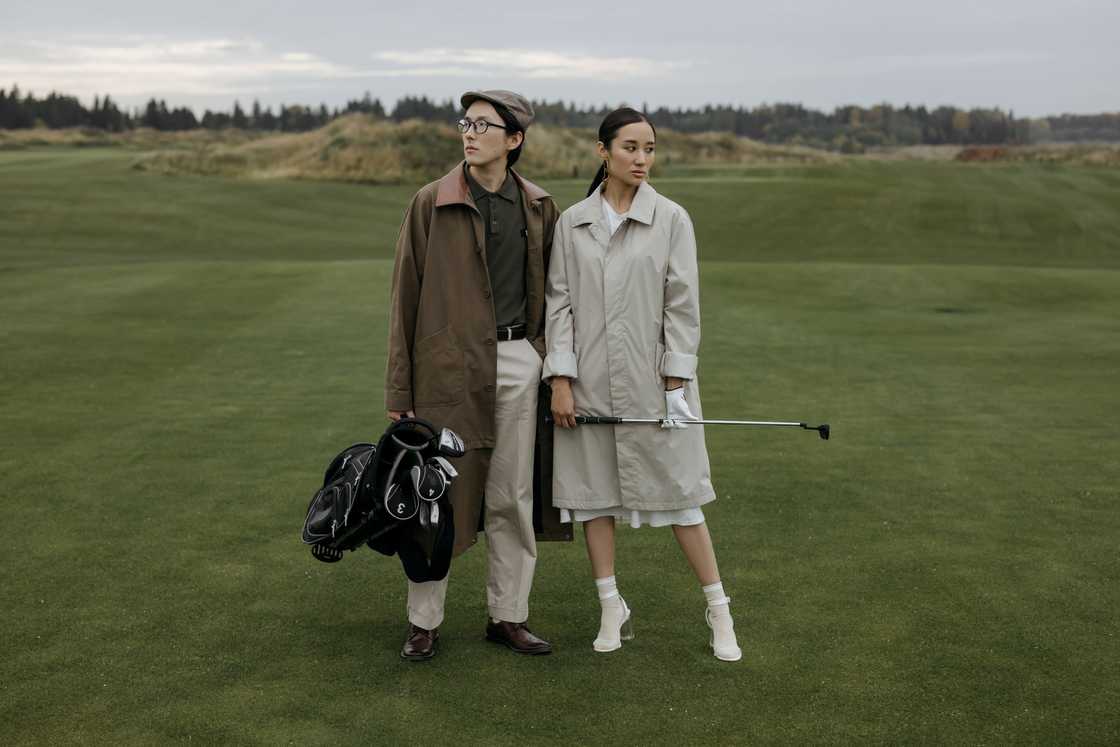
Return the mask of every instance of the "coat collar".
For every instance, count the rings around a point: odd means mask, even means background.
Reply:
[[[436,207],[455,204],[464,204],[472,207],[476,207],[467,182],[464,161],[460,163],[447,174],[439,180],[436,198]],[[550,196],[548,192],[522,177],[515,170],[510,171],[523,193],[526,200],[531,203]]]
[[[647,181],[643,180],[639,186],[627,215],[631,219],[647,225],[652,224],[657,198],[657,193]],[[573,226],[599,223],[603,218],[602,195],[600,190],[597,191],[573,207]]]

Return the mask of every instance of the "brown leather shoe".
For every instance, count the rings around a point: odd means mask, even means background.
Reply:
[[[487,623],[486,634],[486,639],[492,642],[503,644],[517,653],[532,655],[543,655],[552,653],[552,647],[550,643],[536,636],[527,628],[525,623],[515,623],[500,621],[496,623],[491,620]]]
[[[402,659],[415,661],[431,659],[435,654],[439,635],[438,628],[428,630],[414,625],[410,623],[406,640],[401,650],[400,655]]]

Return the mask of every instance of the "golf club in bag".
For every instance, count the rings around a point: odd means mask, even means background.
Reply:
[[[711,419],[689,420],[678,419],[672,422],[687,424],[714,425],[740,425],[774,427],[794,427],[809,430],[817,431],[822,440],[830,440],[830,424],[811,426],[804,422],[768,421],[734,420],[717,420]],[[575,419],[576,423],[582,425],[654,424],[663,425],[668,419],[654,419],[626,418],[607,416],[594,416],[576,415]],[[551,415],[547,421],[552,422]]]
[[[458,474],[449,460],[463,455],[465,448],[461,439],[450,429],[437,430],[430,422],[413,418],[403,418],[391,424],[376,444],[360,443],[347,448],[330,461],[321,486],[309,503],[302,532],[302,541],[311,546],[312,555],[322,562],[338,562],[347,550],[354,550],[364,544],[386,555],[398,554],[409,578],[417,583],[445,578],[452,552],[455,533],[448,487]]]

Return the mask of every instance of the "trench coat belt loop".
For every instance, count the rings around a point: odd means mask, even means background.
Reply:
[[[507,326],[497,326],[497,341],[508,341],[525,339],[526,335],[526,325],[523,323]]]

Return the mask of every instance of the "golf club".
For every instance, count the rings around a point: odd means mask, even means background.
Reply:
[[[705,420],[676,420],[675,422],[686,424],[719,425],[743,425],[773,427],[793,427],[817,431],[822,440],[830,440],[830,424],[823,424],[816,426],[811,426],[803,422],[764,421],[734,420]],[[606,416],[590,416],[576,415],[575,419],[577,424],[586,425],[650,424],[662,425],[666,419],[647,419],[625,418]],[[549,415],[545,421],[552,424],[553,418]]]

